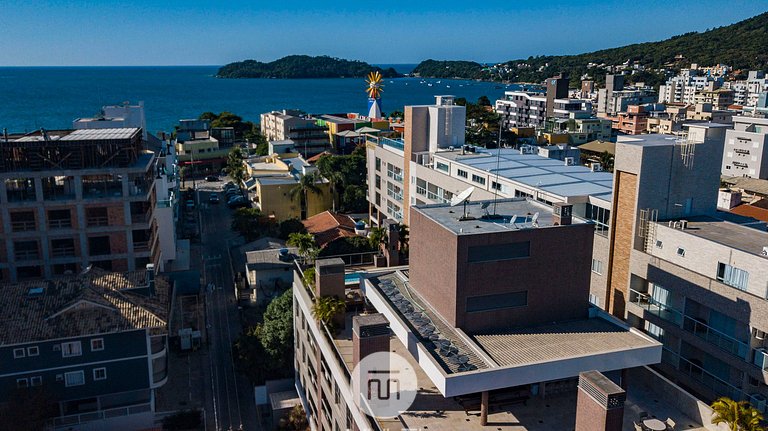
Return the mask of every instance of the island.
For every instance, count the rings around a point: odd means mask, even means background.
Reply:
[[[384,78],[390,78],[403,76],[392,68],[383,69],[361,61],[336,58],[328,56],[291,55],[271,62],[262,62],[254,60],[247,60],[231,63],[221,67],[215,76],[219,78],[278,78],[282,79],[321,78],[355,78],[364,77],[372,71],[379,71]]]

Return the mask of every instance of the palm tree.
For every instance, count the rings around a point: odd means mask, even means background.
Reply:
[[[308,233],[291,233],[287,241],[287,244],[298,248],[299,254],[306,259],[313,257],[317,253],[318,248],[313,236]]]
[[[333,156],[328,154],[323,156],[317,161],[316,165],[322,177],[328,180],[329,182],[332,195],[332,208],[335,213],[337,206],[337,202],[339,198],[339,190],[346,180],[340,170],[336,169],[333,162]]]
[[[407,225],[403,224],[399,224],[399,249],[401,253],[406,254],[408,253],[409,229]]]
[[[763,418],[762,414],[757,410],[747,401],[735,401],[726,397],[721,397],[710,405],[714,411],[712,419],[712,424],[726,424],[731,431],[764,431],[764,429],[760,424]]]
[[[613,171],[614,163],[614,156],[605,150],[604,152],[600,154],[600,162],[605,171],[611,172]]]
[[[345,301],[335,296],[322,296],[317,298],[316,298],[312,306],[312,314],[315,319],[329,327],[333,332],[334,328],[334,324],[333,320],[336,316],[345,311],[346,307]]]
[[[313,173],[302,176],[299,181],[288,193],[292,200],[299,200],[301,207],[301,219],[303,220],[307,218],[308,214],[308,194],[311,192],[321,196],[322,190],[318,187],[317,182],[318,178],[317,174],[313,172]]]
[[[230,151],[227,158],[227,168],[228,174],[237,185],[239,188],[245,179],[247,174],[244,166],[243,165],[244,155],[240,147],[233,147]]]
[[[370,230],[368,238],[370,246],[375,250],[380,252],[380,245],[385,243],[387,239],[387,233],[385,228],[381,227],[375,227]]]

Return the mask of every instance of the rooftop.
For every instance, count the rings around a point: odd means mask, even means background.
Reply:
[[[298,252],[298,249],[294,248],[287,248],[283,249],[272,249],[252,251],[246,253],[246,265],[249,270],[254,270],[273,269],[277,267],[282,267],[291,268],[294,266],[293,259]],[[287,252],[284,257],[280,250],[286,250]]]
[[[339,214],[329,211],[324,211],[302,221],[308,233],[314,235],[316,243],[321,247],[339,238],[356,236],[355,229],[355,222],[348,216]]]
[[[466,202],[466,219],[464,216],[465,206],[461,204],[454,206],[447,204],[436,204],[412,206],[413,210],[420,212],[445,228],[458,235],[464,235],[525,229],[552,227],[554,223],[552,208],[538,202],[524,198],[515,198],[511,199],[498,199],[495,204],[491,201],[484,201]],[[584,223],[580,218],[574,218],[573,223]]]
[[[87,129],[65,130],[46,131],[49,140],[54,141],[81,141],[100,140],[129,139],[140,133],[140,128],[106,128],[104,129]],[[9,139],[14,142],[31,142],[46,141],[45,137],[40,130],[14,138]]]
[[[475,153],[464,154],[460,151],[442,151],[434,154],[435,159],[441,158],[489,173],[496,174],[501,178],[517,182],[547,192],[563,197],[592,196],[608,197],[612,194],[613,176],[610,172],[592,172],[589,168],[578,165],[566,165],[564,161],[545,157],[534,154],[521,154],[520,150],[510,149],[499,150],[479,150]]]
[[[106,272],[98,268],[93,268],[85,274],[60,278],[52,281],[33,281],[0,285],[0,307],[3,311],[0,326],[4,329],[0,333],[0,344],[17,344],[44,340],[123,331],[146,328],[164,328],[166,324],[169,289],[168,281],[161,277],[155,277],[155,296],[146,296],[146,271],[119,273]]]
[[[687,218],[688,223],[684,231],[689,234],[755,255],[761,255],[764,246],[768,246],[768,232],[765,231],[765,223],[757,223],[753,226],[739,224],[714,218],[702,216],[693,217]],[[661,225],[666,225],[662,221]]]

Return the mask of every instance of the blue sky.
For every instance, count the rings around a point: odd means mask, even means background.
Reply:
[[[572,54],[638,42],[663,39],[673,35],[725,25],[768,11],[768,2],[739,0],[721,1],[700,0],[650,1],[528,1],[524,0],[371,2],[338,0],[325,2],[281,0],[171,0],[159,1],[137,0],[68,1],[0,0],[0,66],[53,65],[181,65],[222,64],[247,58],[269,61],[290,54],[328,55],[377,63],[416,63],[425,58],[500,61],[543,54]]]

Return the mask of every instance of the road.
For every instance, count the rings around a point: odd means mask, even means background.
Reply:
[[[251,385],[245,377],[236,373],[232,355],[232,344],[241,331],[238,308],[235,298],[232,270],[229,253],[229,241],[236,236],[230,229],[231,211],[224,202],[217,204],[209,204],[208,199],[211,192],[220,192],[223,182],[202,182],[197,182],[198,198],[198,205],[201,227],[202,270],[206,285],[216,287],[206,292],[206,323],[209,330],[210,379],[206,383],[206,411],[214,413],[207,415],[206,429],[219,431],[234,430],[261,430],[257,417]]]

